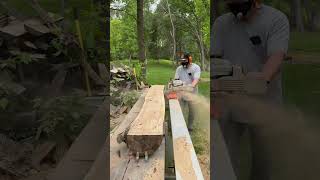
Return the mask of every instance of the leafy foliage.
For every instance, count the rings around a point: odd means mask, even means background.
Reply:
[[[134,91],[128,91],[122,92],[120,97],[122,101],[122,102],[125,106],[132,107],[136,102],[138,100],[139,94],[137,91],[133,90]]]
[[[61,141],[66,137],[72,140],[78,135],[87,122],[89,114],[86,113],[85,109],[84,102],[81,98],[73,96],[66,96],[62,97],[57,97],[47,100],[42,100],[36,99],[34,108],[38,108],[40,119],[39,118],[40,125],[38,129],[38,138],[42,136],[48,137],[49,139],[53,139],[57,141]]]
[[[204,45],[206,56],[208,56],[209,40],[210,39],[209,32],[209,19],[210,17],[209,0],[198,0],[194,1],[180,0],[168,0],[172,15],[176,33],[177,51],[188,51],[192,53],[194,58],[192,59],[196,62],[200,62],[200,52],[198,44],[199,39],[195,34],[195,32],[202,36],[202,41]],[[147,59],[171,59],[173,50],[172,30],[170,18],[167,7],[166,0],[162,0],[158,1],[145,1],[144,16],[145,39],[146,55]],[[136,17],[136,1],[128,0],[124,0],[120,1],[114,1],[122,5],[114,7],[112,12],[111,27],[111,52],[112,60],[136,59],[137,55],[137,40]]]

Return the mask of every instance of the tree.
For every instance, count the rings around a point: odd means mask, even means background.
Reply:
[[[295,20],[296,24],[295,22],[298,31],[300,32],[304,32],[304,26],[302,14],[301,1],[302,0],[293,0],[294,13]]]
[[[176,43],[175,26],[173,21],[173,17],[171,13],[170,7],[168,1],[169,0],[166,0],[166,4],[170,20],[172,29],[171,29],[170,33],[172,38],[173,43],[173,47],[172,60],[174,62],[176,54]]]
[[[139,53],[138,52],[139,59],[140,63],[141,61],[142,67],[141,65],[142,71],[142,76],[145,80],[146,76],[146,63],[145,52],[144,35],[144,11],[143,13],[144,7],[144,0],[137,0],[137,29],[138,41]]]

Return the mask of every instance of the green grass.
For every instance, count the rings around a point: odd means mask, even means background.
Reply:
[[[299,52],[301,51],[309,53],[315,53],[320,54],[320,32],[306,32],[302,33],[296,32],[291,32],[290,37],[289,51],[292,52]]]
[[[170,78],[173,78],[175,74],[175,70],[176,68],[172,66],[172,61],[162,60],[159,65],[156,61],[151,61],[148,63],[147,70],[147,79],[148,83],[153,84],[161,84],[165,85],[169,82]],[[207,82],[200,82],[199,85],[199,93],[207,97],[209,97],[210,92],[209,85],[209,81],[205,81]],[[209,79],[209,72],[202,72],[201,74],[201,78]]]
[[[167,85],[167,84],[170,80],[170,79],[174,78],[175,72],[176,67],[172,65],[172,61],[162,59],[159,62],[155,60],[149,60],[147,66],[147,82],[152,85],[156,84],[161,85]],[[209,77],[209,72],[202,72],[201,74],[201,78],[205,80],[204,81],[199,83],[199,93],[207,97],[209,97],[210,91],[209,81],[210,75]],[[115,64],[119,64],[121,63],[126,65],[130,65],[129,61],[127,60],[123,60],[119,61],[114,61],[111,63]],[[132,60],[131,63],[137,65],[138,61],[136,60]]]
[[[309,114],[320,115],[319,109],[320,105],[320,65],[304,64],[288,64],[284,66],[283,81],[283,86],[284,84],[283,90],[285,97],[285,102],[288,104],[294,104],[305,112]]]

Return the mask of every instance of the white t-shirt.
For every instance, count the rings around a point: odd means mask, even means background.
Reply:
[[[193,81],[200,78],[201,72],[201,68],[196,64],[192,63],[192,64],[187,67],[189,68],[185,68],[181,65],[176,69],[175,78],[180,80],[187,84],[187,85],[192,84]],[[198,86],[196,86],[195,89],[195,93],[198,92]]]

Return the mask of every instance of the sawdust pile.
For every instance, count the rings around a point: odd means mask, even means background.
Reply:
[[[246,96],[228,96],[223,99],[225,106],[234,109],[236,113],[240,115],[246,119],[249,126],[254,128],[258,138],[263,148],[263,155],[271,164],[271,180],[284,180],[288,179],[292,180],[305,179],[311,180],[319,179],[320,161],[320,134],[319,127],[315,126],[316,121],[296,109],[272,104],[254,98],[250,98]]]

